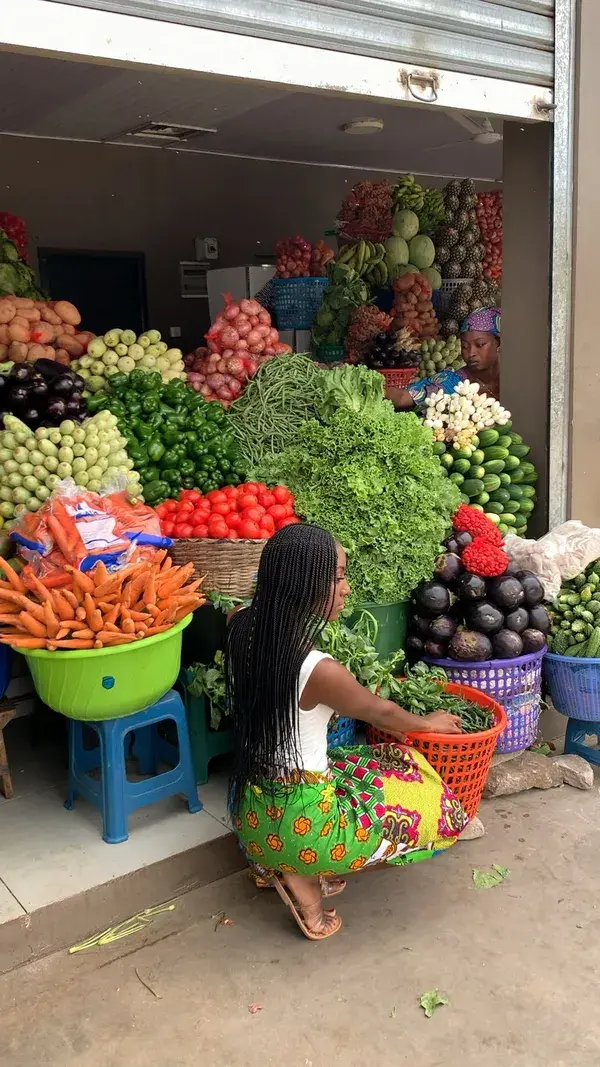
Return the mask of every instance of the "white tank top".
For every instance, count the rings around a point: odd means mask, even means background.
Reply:
[[[329,721],[334,713],[331,708],[323,704],[318,704],[310,710],[303,710],[298,703],[298,732],[299,770],[306,770],[324,772],[328,770],[327,749],[327,729]],[[304,689],[317,664],[326,658],[331,659],[329,654],[314,650],[308,654],[302,665],[299,675],[299,701],[301,700]]]

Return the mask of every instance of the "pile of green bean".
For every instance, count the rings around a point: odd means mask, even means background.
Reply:
[[[322,373],[308,354],[289,354],[269,360],[260,367],[255,377],[248,384],[245,391],[230,409],[230,426],[239,444],[241,454],[249,462],[251,470],[255,470],[260,464],[264,456],[281,452],[294,440],[302,423],[314,415],[315,405],[321,394],[319,384]]]
[[[418,663],[411,669],[406,671],[406,678],[398,683],[391,697],[397,703],[406,710],[416,715],[426,715],[438,710],[443,710],[461,718],[462,728],[465,733],[474,733],[486,731],[494,725],[494,717],[491,710],[453,694],[444,691],[439,684],[448,681],[445,672],[439,668],[429,668],[423,663]]]

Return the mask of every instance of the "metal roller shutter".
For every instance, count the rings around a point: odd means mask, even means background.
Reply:
[[[135,15],[187,25],[350,53],[409,64],[496,78],[545,87],[553,85],[554,17],[555,0],[382,0],[67,0],[70,4],[121,14]]]

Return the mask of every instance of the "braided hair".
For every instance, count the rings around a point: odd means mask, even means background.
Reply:
[[[246,784],[268,784],[298,767],[297,709],[299,698],[299,675],[302,664],[328,620],[332,605],[337,566],[336,543],[332,535],[317,526],[294,524],[282,529],[267,542],[261,557],[255,594],[251,605],[233,616],[228,628],[226,650],[226,677],[228,708],[233,721],[234,754],[229,803],[233,814],[239,806]]]

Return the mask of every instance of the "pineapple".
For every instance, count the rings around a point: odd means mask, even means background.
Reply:
[[[441,237],[444,243],[451,247],[458,243],[459,238],[459,234],[457,229],[453,227],[444,227],[441,232]]]
[[[462,235],[462,241],[466,248],[471,249],[477,243],[478,239],[478,234],[474,233],[472,228],[468,228]]]
[[[438,245],[436,249],[437,257],[439,264],[444,264],[448,262],[450,258],[450,248],[446,245]]]
[[[472,258],[467,258],[463,263],[462,267],[464,276],[469,278],[473,278],[476,276],[479,264]]]
[[[467,251],[463,243],[459,243],[454,246],[452,253],[452,258],[460,262],[461,262],[465,259],[467,255]]]
[[[464,210],[460,210],[455,217],[455,224],[459,231],[466,231],[469,227],[470,223],[469,216],[468,212]]]
[[[457,261],[453,260],[448,264],[447,271],[447,276],[450,278],[458,278],[462,277],[462,270],[461,263]]]

